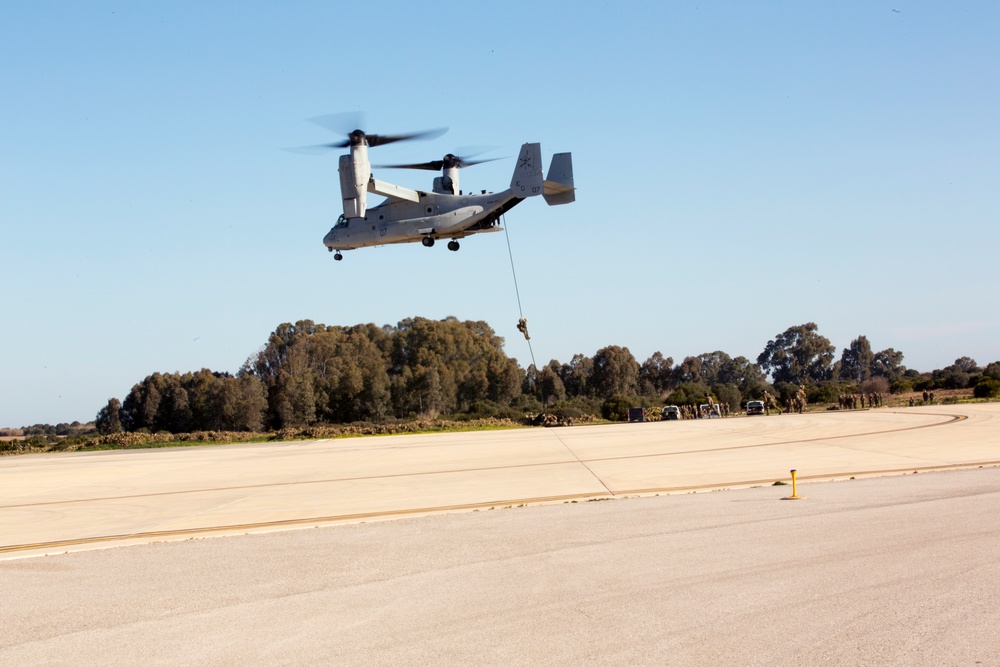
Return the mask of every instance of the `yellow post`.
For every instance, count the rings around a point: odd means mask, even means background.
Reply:
[[[792,481],[793,491],[792,495],[782,498],[786,500],[797,499],[801,499],[804,497],[797,495],[797,479],[796,481],[797,469],[793,469],[789,472],[791,473]]]

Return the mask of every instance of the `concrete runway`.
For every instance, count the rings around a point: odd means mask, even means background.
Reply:
[[[0,589],[7,629],[0,640],[0,664],[216,664],[333,662],[344,664],[698,664],[708,661],[747,664],[1000,664],[995,628],[999,624],[1000,516],[1000,404],[897,410],[202,448],[5,457],[0,463],[0,558]],[[804,501],[781,501],[791,488],[771,486],[797,467]],[[190,537],[338,524],[352,525],[205,540]],[[744,490],[592,502],[622,496],[753,486]],[[466,511],[386,522],[357,523],[452,508]],[[818,485],[808,481],[890,474],[895,476]],[[176,541],[121,549],[92,549],[160,540]],[[42,559],[23,556],[91,549]],[[973,470],[911,474],[957,467]]]
[[[457,509],[767,484],[786,479],[794,467],[803,480],[927,470],[1000,461],[997,444],[1000,404],[965,406],[688,421],[369,438],[266,444],[0,457],[0,556],[52,553],[213,533],[237,533]]]

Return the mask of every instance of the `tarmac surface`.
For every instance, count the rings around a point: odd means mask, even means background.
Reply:
[[[0,574],[6,632],[0,634],[0,665],[49,664],[612,664],[1000,664],[1000,525],[1000,403],[895,410],[216,447],[3,457],[0,462]],[[791,486],[770,486],[797,467],[801,500],[783,501]]]

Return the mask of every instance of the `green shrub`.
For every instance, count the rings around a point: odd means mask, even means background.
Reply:
[[[684,383],[674,390],[666,399],[666,404],[671,405],[700,404],[705,402],[705,394],[711,391],[709,387],[701,383]]]
[[[628,409],[633,406],[633,399],[623,395],[614,395],[603,402],[601,409],[602,417],[610,421],[626,421],[628,414]]]
[[[799,386],[792,383],[784,382],[776,382],[773,387],[777,393],[776,397],[780,402],[783,407],[790,399],[796,398]],[[807,391],[807,398],[808,396],[808,389]]]
[[[996,380],[985,376],[974,388],[974,397],[990,399],[995,398],[1000,398],[1000,380]]]
[[[840,395],[846,393],[844,387],[837,381],[829,380],[831,381],[823,381],[817,384],[807,387],[807,400],[811,403],[837,403],[838,399]]]
[[[517,408],[501,405],[493,401],[487,400],[480,400],[473,404],[467,413],[461,413],[452,416],[452,419],[459,421],[469,421],[473,420],[494,418],[516,420],[523,416],[523,412]]]
[[[728,403],[731,411],[739,411],[743,398],[739,389],[735,384],[717,384],[712,386],[711,390],[717,401],[720,404]]]
[[[904,379],[899,379],[894,381],[893,381],[890,387],[890,392],[894,394],[899,394],[912,392],[914,389],[914,385],[910,380]]]
[[[575,397],[555,403],[549,411],[558,415],[564,415],[569,418],[578,419],[589,417],[590,418],[600,418],[602,415],[602,402],[598,399],[579,397]]]

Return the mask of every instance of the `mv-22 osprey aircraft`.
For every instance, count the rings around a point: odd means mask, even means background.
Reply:
[[[442,175],[435,178],[430,192],[406,188],[373,178],[367,149],[396,141],[440,135],[442,131],[397,135],[374,135],[357,129],[349,134],[349,140],[312,148],[350,147],[350,153],[340,157],[339,170],[344,212],[322,241],[337,261],[342,259],[341,251],[364,247],[421,241],[425,247],[432,247],[437,239],[449,239],[448,250],[458,251],[460,239],[473,234],[502,231],[498,220],[506,212],[528,197],[541,195],[549,205],[569,204],[575,200],[571,153],[559,153],[552,157],[547,177],[543,178],[540,143],[526,143],[522,145],[508,189],[498,193],[464,193],[459,186],[459,169],[491,160],[470,161],[448,153],[443,159],[426,163],[398,165],[380,165],[386,168],[406,168],[442,171]],[[385,196],[385,201],[371,208],[367,208],[367,193]]]

